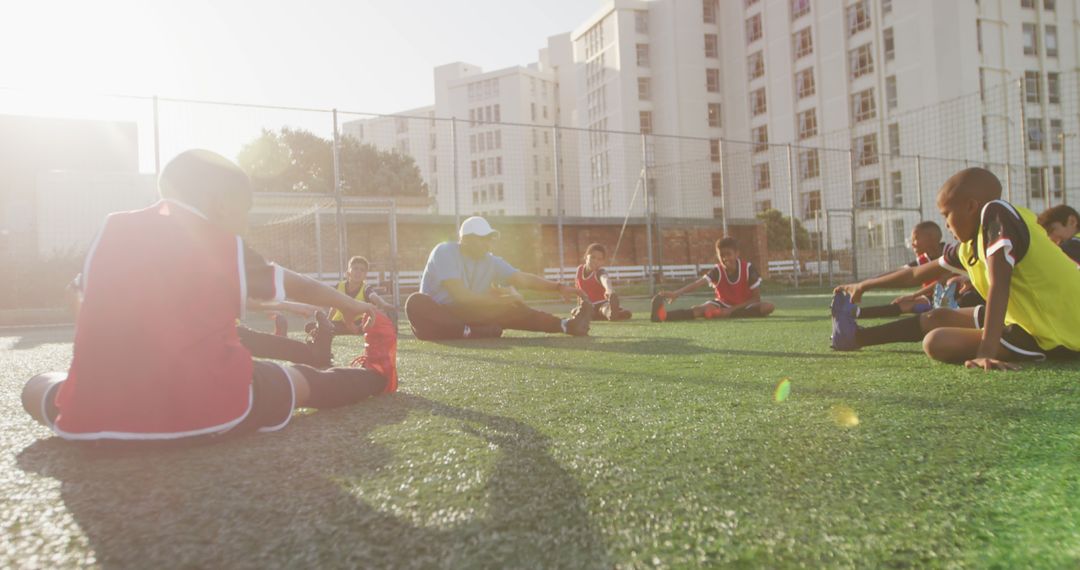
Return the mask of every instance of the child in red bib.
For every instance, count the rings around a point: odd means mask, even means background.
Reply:
[[[762,280],[757,270],[751,263],[740,258],[737,239],[730,237],[716,241],[716,250],[719,263],[699,279],[673,292],[662,291],[653,298],[651,317],[652,322],[661,322],[705,318],[710,319],[723,318],[766,317],[774,311],[774,305],[761,301],[759,288]],[[664,302],[670,302],[687,293],[698,289],[707,284],[713,287],[716,297],[712,300],[688,309],[668,311]]]
[[[240,239],[252,201],[249,178],[234,163],[210,151],[192,150],[180,154],[163,169],[159,182],[162,200],[143,210],[110,214],[87,256],[81,278],[82,300],[76,323],[73,361],[67,373],[50,373],[33,377],[23,391],[23,404],[29,413],[64,439],[150,441],[212,438],[227,433],[276,430],[286,426],[295,407],[326,408],[352,403],[387,390],[397,372],[388,356],[392,342],[377,342],[385,354],[365,358],[366,368],[336,368],[321,371],[309,366],[255,361],[238,336],[236,323],[248,300],[282,300],[287,296],[308,304],[335,307],[350,317],[377,313],[374,306],[354,300],[315,281],[268,262]]]
[[[609,276],[605,269],[607,252],[606,247],[598,243],[593,243],[586,248],[584,263],[577,268],[575,286],[586,293],[592,312],[593,320],[621,321],[630,319],[632,315],[630,311],[620,307],[618,297],[615,292]],[[572,317],[582,310],[586,302],[581,301],[578,307],[571,312]]]

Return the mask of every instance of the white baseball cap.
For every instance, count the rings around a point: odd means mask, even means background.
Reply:
[[[459,239],[467,235],[475,235],[479,237],[485,237],[494,234],[495,237],[498,237],[498,232],[491,227],[487,220],[482,217],[476,216],[472,216],[463,221],[459,230]]]

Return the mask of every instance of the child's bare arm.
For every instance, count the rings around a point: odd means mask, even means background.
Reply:
[[[686,293],[694,291],[708,283],[708,278],[704,276],[673,292],[662,291],[658,294],[670,300],[674,300]]]
[[[866,291],[874,289],[897,287],[909,287],[926,281],[939,279],[948,274],[949,270],[936,263],[929,263],[916,267],[905,267],[886,275],[865,280],[859,283],[840,285],[835,291],[846,291],[851,297],[852,302],[857,303],[861,300],[862,294]]]
[[[605,293],[608,298],[615,294],[614,288],[611,282],[609,275],[606,272],[601,274],[599,278],[600,281],[605,290]]]
[[[989,288],[986,301],[985,317],[981,341],[974,359],[966,361],[965,365],[970,368],[980,368],[984,370],[1014,370],[1018,367],[997,359],[1004,327],[1004,322],[1011,284],[1012,266],[1005,258],[1007,251],[999,250],[987,259],[989,279]]]
[[[356,319],[364,314],[370,314],[376,312],[376,307],[371,304],[359,301],[344,294],[315,280],[282,267],[285,289],[288,297],[311,305],[332,307],[338,309],[342,314],[344,318],[343,324],[352,331]]]

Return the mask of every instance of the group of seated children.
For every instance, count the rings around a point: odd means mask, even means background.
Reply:
[[[832,303],[833,334],[832,347],[837,350],[852,350],[879,344],[921,340],[926,354],[935,360],[965,364],[971,368],[1013,370],[1017,361],[1074,356],[1080,351],[1080,312],[1069,308],[1069,300],[1080,293],[1080,271],[1072,253],[1079,218],[1075,211],[1063,206],[1052,208],[1038,218],[1030,211],[1001,200],[1001,183],[993,173],[983,168],[968,168],[952,176],[940,189],[936,204],[959,245],[946,245],[935,262],[906,266],[894,272],[837,288]],[[929,284],[942,281],[956,283],[955,277],[968,281],[973,293],[967,297],[986,300],[971,307],[953,303],[926,310],[917,315],[864,329],[856,324],[856,318],[867,314],[856,306],[866,290]]]
[[[326,408],[347,405],[380,393],[396,391],[396,332],[376,307],[267,261],[241,240],[252,201],[251,181],[237,165],[210,151],[190,150],[168,162],[159,179],[160,201],[142,210],[110,214],[88,254],[79,283],[81,300],[76,325],[73,360],[68,371],[35,375],[23,389],[22,400],[27,413],[65,439],[84,441],[204,441],[238,433],[279,430],[289,422],[294,407]],[[365,351],[350,367],[329,368],[327,336],[321,330],[316,339],[319,367],[301,363],[283,364],[254,360],[238,323],[248,302],[285,302],[287,298],[316,307],[331,307],[343,313],[346,330],[353,328],[357,318],[366,315]],[[275,358],[284,358],[269,346],[263,346]],[[321,317],[319,330],[330,324]]]

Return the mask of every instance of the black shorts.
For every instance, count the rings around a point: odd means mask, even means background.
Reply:
[[[1049,350],[1043,349],[1039,346],[1035,338],[1018,324],[1012,324],[1004,326],[1000,343],[1009,351],[1009,361],[1040,361],[1049,358],[1075,358],[1080,354],[1063,347],[1057,347]],[[981,330],[985,323],[985,305],[975,306],[974,319],[976,328]]]
[[[735,311],[729,315],[729,318],[757,317],[762,315],[761,314],[758,309],[761,303],[757,302],[745,306]],[[707,302],[707,303],[723,309],[727,309],[731,306],[718,299],[714,299]]]

